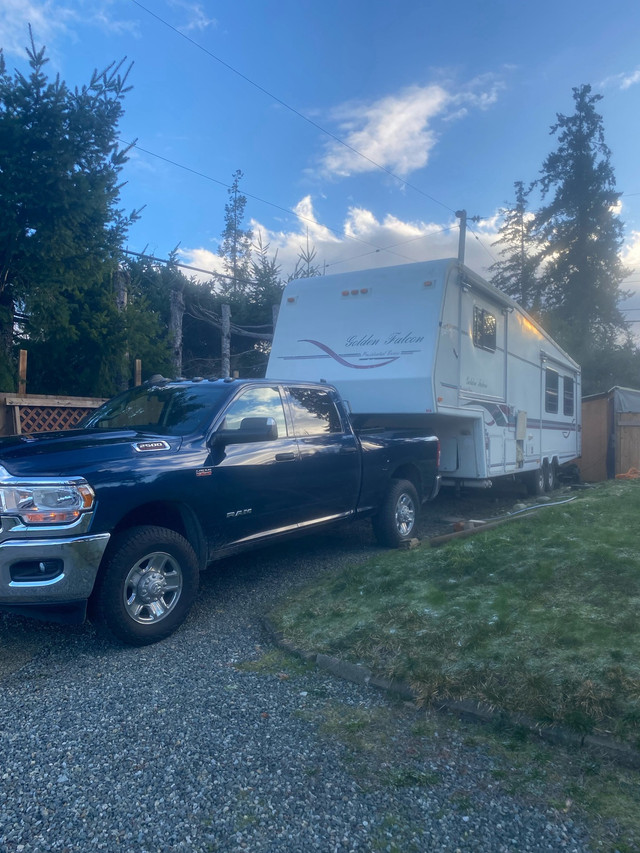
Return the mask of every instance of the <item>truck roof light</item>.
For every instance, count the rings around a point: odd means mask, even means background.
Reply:
[[[349,295],[349,291],[347,290],[343,290],[342,292],[342,296],[347,296]]]

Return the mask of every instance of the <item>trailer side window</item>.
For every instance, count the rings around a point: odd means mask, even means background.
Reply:
[[[549,413],[558,413],[559,376],[557,372],[549,368],[545,369],[545,411]]]
[[[489,351],[494,352],[496,348],[496,333],[497,325],[495,316],[484,309],[474,306],[473,331],[473,341],[475,346]]]
[[[572,377],[564,376],[563,393],[563,412],[565,416],[573,416],[574,412],[574,381]]]

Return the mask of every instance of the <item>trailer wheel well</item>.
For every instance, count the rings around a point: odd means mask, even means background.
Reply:
[[[198,520],[189,508],[179,504],[168,502],[154,502],[139,506],[123,517],[114,528],[113,534],[135,527],[152,525],[166,528],[174,531],[186,539],[195,551],[201,571],[206,567],[206,542]]]

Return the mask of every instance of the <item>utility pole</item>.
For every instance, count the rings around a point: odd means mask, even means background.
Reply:
[[[460,219],[459,231],[458,254],[458,263],[463,266],[464,262],[466,233],[467,213],[465,209],[456,211],[455,216]]]
[[[458,262],[460,265],[464,265],[465,253],[465,248],[467,224],[468,219],[473,222],[476,223],[481,221],[482,217],[479,216],[467,217],[467,213],[465,209],[456,211],[455,216],[460,219],[458,251]]]

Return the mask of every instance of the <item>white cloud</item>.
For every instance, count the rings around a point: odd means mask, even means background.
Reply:
[[[70,6],[47,0],[0,0],[0,45],[6,55],[18,55],[24,58],[25,48],[28,43],[28,24],[31,24],[35,40],[37,45],[54,41],[57,36],[65,33],[70,25],[77,20],[77,11]]]
[[[197,270],[184,269],[183,271],[187,278],[194,277],[196,280],[204,282],[209,280],[212,273],[218,272],[220,273],[224,272],[224,266],[223,259],[219,257],[216,253],[204,248],[179,248],[177,253],[181,263],[197,268]]]
[[[640,67],[631,72],[623,72],[619,74],[611,76],[602,81],[601,86],[604,87],[609,87],[614,86],[622,90],[626,90],[635,84],[640,82]]]
[[[380,165],[401,176],[405,176],[426,164],[437,137],[431,126],[433,119],[442,113],[451,97],[439,84],[425,87],[413,86],[397,95],[388,96],[369,104],[347,104],[335,112],[334,116],[338,121],[341,134],[350,149],[336,142],[330,143],[323,159],[323,169],[325,173],[342,177],[356,173],[370,171]]]
[[[296,207],[296,212],[304,217],[295,229],[275,231],[254,220],[250,223],[255,235],[260,231],[264,245],[268,243],[270,256],[276,252],[284,279],[293,272],[301,251],[307,249],[307,236],[311,247],[316,250],[315,263],[328,274],[435,259],[456,257],[458,250],[458,221],[454,218],[440,222],[405,221],[389,214],[380,220],[369,210],[359,207],[351,207],[346,214],[339,234],[318,222],[311,198],[307,195]],[[472,225],[479,239],[470,233],[467,240],[466,265],[484,275],[494,259],[491,244],[496,238],[497,218]],[[186,263],[208,269],[219,269],[220,258],[204,249],[184,249],[179,252]]]
[[[24,57],[28,39],[28,25],[31,25],[36,46],[46,45],[49,56],[56,54],[56,46],[59,39],[63,37],[77,38],[76,28],[88,25],[93,26],[104,32],[120,34],[126,31],[137,32],[137,25],[135,21],[116,15],[116,6],[121,5],[121,0],[103,0],[99,3],[93,0],[0,0],[0,46],[7,55]]]
[[[494,75],[484,75],[471,81],[458,91],[454,91],[452,86],[441,84],[409,87],[394,95],[389,95],[371,103],[347,103],[333,111],[332,117],[338,123],[338,134],[346,146],[337,141],[328,142],[321,164],[322,172],[327,176],[342,177],[374,170],[380,166],[402,178],[427,165],[431,153],[438,140],[437,121],[446,122],[463,118],[472,110],[486,110],[495,103],[503,86],[501,80]]]
[[[632,231],[622,250],[621,259],[624,265],[632,270],[629,279],[635,280],[635,284],[633,283],[627,284],[623,282],[622,288],[632,290],[636,293],[640,293],[640,288],[638,285],[638,279],[640,279],[640,231]]]
[[[187,19],[185,22],[178,24],[178,28],[183,32],[201,31],[207,29],[208,27],[217,25],[217,21],[206,13],[202,3],[189,0],[170,0],[170,6],[181,10],[186,13]]]

